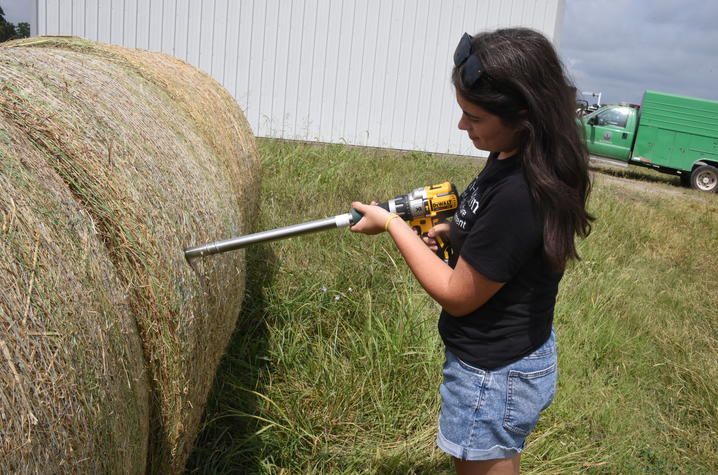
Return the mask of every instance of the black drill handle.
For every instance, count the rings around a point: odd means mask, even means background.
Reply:
[[[434,239],[436,240],[438,249],[437,248],[436,254],[446,262],[449,261],[453,254],[453,248],[449,245],[448,240],[446,243],[440,236],[436,235]]]
[[[356,209],[352,208],[351,212],[352,216],[352,225],[354,225],[358,223],[364,215]],[[388,202],[382,202],[384,203],[379,203],[377,206],[381,207],[387,211],[389,211],[389,206]]]

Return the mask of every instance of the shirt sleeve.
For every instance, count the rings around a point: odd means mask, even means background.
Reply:
[[[485,277],[495,282],[508,282],[518,273],[534,253],[540,252],[543,241],[543,226],[525,183],[516,183],[523,180],[507,180],[488,193],[480,204],[475,222],[465,240],[461,249],[460,256],[471,265],[474,269]]]

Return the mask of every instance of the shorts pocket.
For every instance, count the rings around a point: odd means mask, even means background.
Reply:
[[[540,412],[550,405],[555,393],[557,374],[557,363],[555,362],[548,367],[539,371],[527,372],[512,370],[508,373],[507,401],[504,419],[504,428],[521,436],[526,436],[533,430],[539,419]]]

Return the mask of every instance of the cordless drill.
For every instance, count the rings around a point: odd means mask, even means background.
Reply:
[[[440,184],[416,189],[407,194],[398,196],[391,200],[379,204],[379,206],[409,222],[410,226],[416,230],[419,235],[425,236],[431,228],[442,220],[452,215],[458,207],[459,199],[455,186],[447,181]],[[350,213],[242,236],[184,249],[184,255],[188,261],[195,257],[202,257],[246,247],[253,244],[276,240],[326,229],[350,226],[358,222],[363,216],[357,211],[353,209]],[[435,237],[438,247],[437,254],[446,261],[450,256],[450,249],[439,236]]]
[[[440,184],[414,189],[410,193],[398,196],[388,201],[378,204],[382,208],[398,216],[402,219],[409,222],[410,226],[421,236],[426,236],[430,229],[443,220],[453,215],[459,204],[459,197],[455,185],[445,182]],[[451,248],[446,245],[438,234],[435,238],[438,246],[437,254],[445,260],[449,259]],[[352,213],[352,224],[358,222],[362,215],[353,208]]]

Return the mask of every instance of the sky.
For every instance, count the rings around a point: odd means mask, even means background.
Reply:
[[[35,0],[0,0],[0,5],[5,13],[6,20],[12,23],[26,22],[30,24],[31,10],[31,2]]]
[[[646,89],[718,100],[718,0],[565,0],[565,14],[560,35],[559,52],[570,75],[580,91],[601,92],[601,103],[629,102],[639,103]],[[0,0],[9,22],[30,22],[31,0]]]
[[[602,104],[620,102],[640,103],[644,91],[649,90],[718,100],[718,0],[566,0],[564,21],[559,44],[559,52],[573,80],[580,91],[602,92]]]

